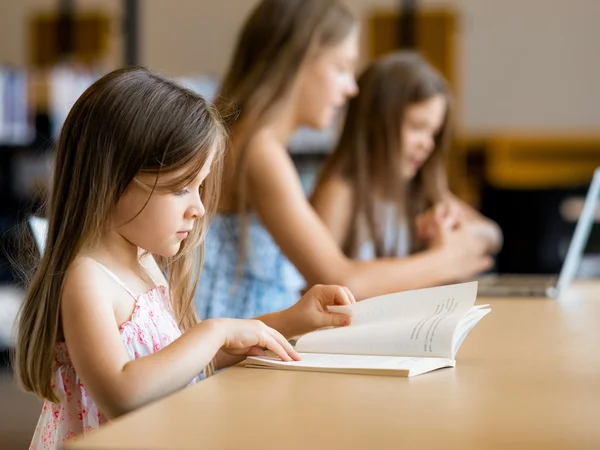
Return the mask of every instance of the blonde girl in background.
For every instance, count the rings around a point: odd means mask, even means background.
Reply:
[[[475,274],[491,265],[486,244],[477,240],[466,246],[461,232],[453,231],[448,234],[445,245],[408,261],[403,258],[381,258],[371,261],[355,260],[344,254],[333,236],[308,201],[287,146],[289,139],[301,126],[322,129],[330,126],[348,99],[356,95],[355,69],[358,58],[359,27],[355,18],[340,0],[261,0],[243,27],[216,101],[217,107],[230,119],[231,140],[224,162],[226,176],[217,215],[208,233],[205,267],[200,288],[194,299],[202,317],[249,317],[289,307],[304,287],[321,283],[346,285],[358,299],[460,279]]]

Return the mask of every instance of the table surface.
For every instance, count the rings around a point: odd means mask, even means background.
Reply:
[[[400,448],[489,449],[504,448],[551,449],[600,448],[600,283],[577,283],[559,299],[479,298],[477,303],[491,303],[492,311],[471,332],[458,352],[456,369],[444,369],[412,378],[403,378],[253,369],[238,367],[229,369],[205,381],[112,422],[68,447],[74,449],[158,449],[169,450],[239,448]]]

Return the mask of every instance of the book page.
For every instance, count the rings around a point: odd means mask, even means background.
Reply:
[[[452,309],[451,302],[447,311],[444,306],[439,308],[432,314],[421,317],[412,317],[345,327],[318,331],[303,336],[296,342],[296,348],[299,352],[391,356],[432,357],[451,358],[452,352],[453,336],[463,314]]]
[[[296,348],[299,352],[413,357],[436,357],[453,359],[453,348],[455,331],[464,315],[469,311],[475,301],[476,283],[465,284],[413,291],[418,296],[387,296],[364,301],[353,305],[335,308],[336,311],[350,312],[352,323],[349,327],[321,330],[302,336],[296,343]],[[413,305],[418,301],[420,305]]]
[[[326,371],[343,372],[350,373],[354,370],[359,369],[375,371],[401,371],[405,372],[404,376],[413,376],[443,367],[454,367],[455,362],[449,359],[437,358],[417,358],[349,355],[331,354],[319,354],[301,353],[302,361],[284,362],[277,357],[247,357],[246,367],[260,366],[284,368],[291,370],[298,370],[302,368],[325,369],[332,369]]]
[[[380,321],[388,320],[392,318],[421,317],[431,313],[448,299],[452,299],[457,309],[465,313],[474,305],[477,294],[477,281],[458,284],[422,289],[390,294],[361,301],[351,305],[339,306],[329,306],[328,309],[332,312],[344,313],[352,317],[352,325],[358,325]]]
[[[454,359],[463,341],[474,326],[486,315],[491,311],[488,305],[479,305],[472,308],[461,320],[455,331],[453,339],[454,343],[453,344],[452,358]]]

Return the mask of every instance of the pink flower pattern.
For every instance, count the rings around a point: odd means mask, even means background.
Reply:
[[[108,421],[84,387],[73,367],[64,342],[59,342],[56,346],[54,389],[61,401],[57,404],[45,401],[29,450],[53,450],[85,433],[94,430]],[[149,355],[171,343],[182,334],[175,321],[169,306],[168,289],[163,286],[159,286],[138,297],[131,318],[121,326],[120,331],[125,348],[132,360]],[[195,383],[200,378],[198,377],[189,384]]]

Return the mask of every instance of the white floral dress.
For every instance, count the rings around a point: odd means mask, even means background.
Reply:
[[[89,395],[74,369],[63,341],[56,344],[55,373],[53,388],[61,400],[60,403],[44,402],[39,420],[29,450],[51,450],[60,448],[66,442],[77,436],[95,429],[108,421]],[[131,318],[120,327],[120,333],[125,347],[131,360],[149,355],[168,345],[181,336],[181,332],[171,312],[167,287],[160,285],[153,280],[156,286],[148,292],[139,296],[134,295],[116,275],[101,265],[104,270],[134,298],[135,306]],[[197,382],[197,377],[191,383]]]

